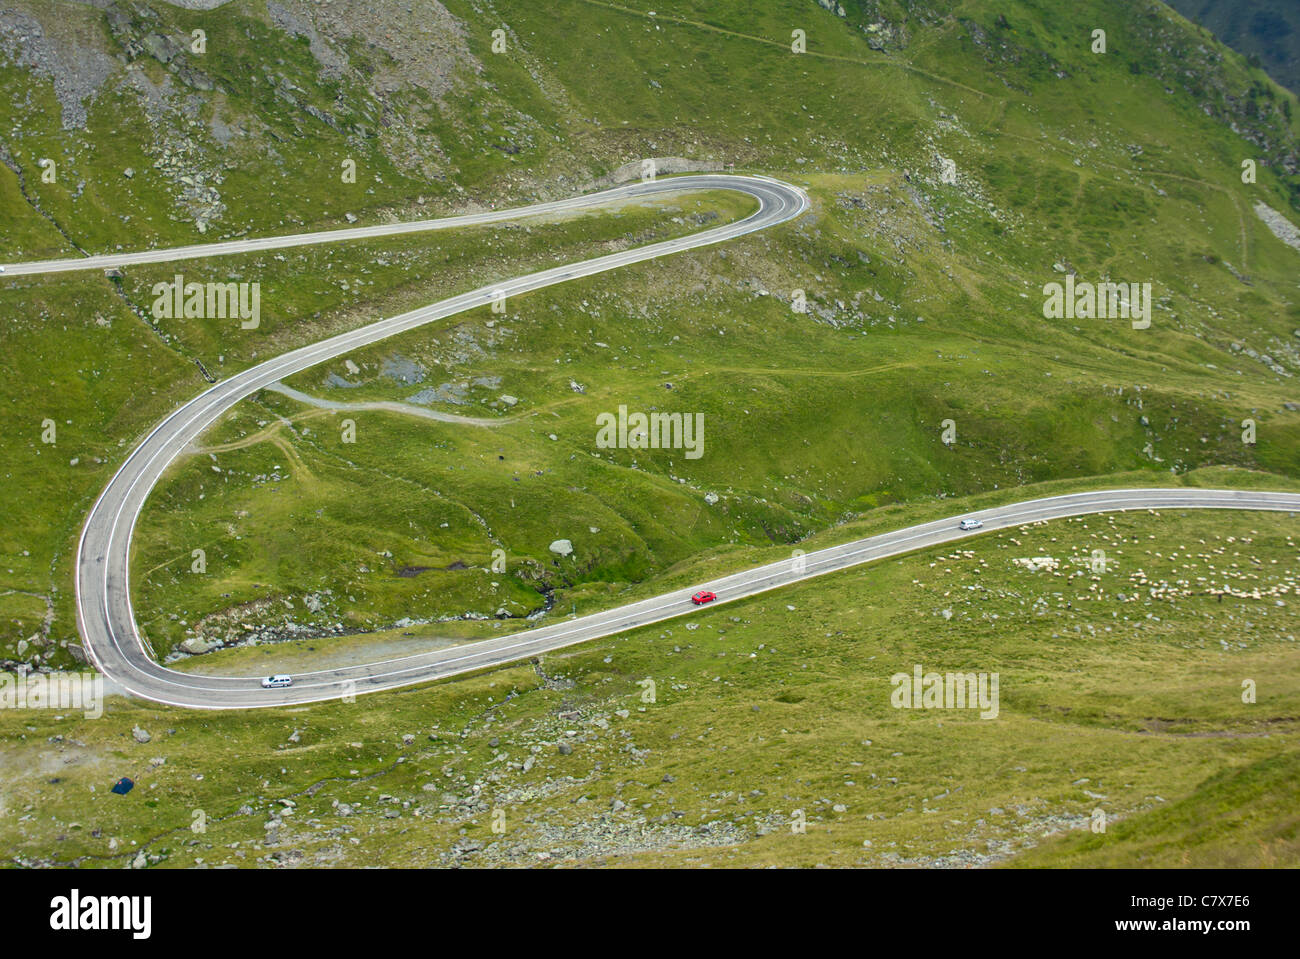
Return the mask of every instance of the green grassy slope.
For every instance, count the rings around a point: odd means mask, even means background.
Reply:
[[[1292,866],[1297,862],[1300,825],[1296,818],[1296,785],[1300,764],[1300,754],[1289,750],[1246,765],[1215,773],[1185,798],[1134,816],[1108,829],[1108,835],[1078,834],[1053,840],[1015,860],[1015,866],[1049,865],[1095,867],[1116,866],[1223,868]]]
[[[1273,78],[1293,91],[1300,89],[1300,18],[1294,5],[1282,0],[1170,0],[1169,4],[1189,19],[1209,30],[1222,42],[1246,55],[1252,62],[1263,66]]]
[[[192,207],[175,203],[175,158],[197,154],[224,200],[203,234],[214,237],[421,213],[471,199],[496,204],[561,193],[631,157],[677,154],[785,175],[810,187],[816,214],[773,234],[523,298],[496,346],[482,347],[486,316],[379,346],[359,357],[362,385],[342,390],[324,369],[295,384],[330,399],[411,395],[380,373],[393,355],[454,373],[446,382],[494,382],[555,423],[476,433],[373,414],[346,465],[298,437],[275,437],[307,471],[324,455],[346,470],[317,480],[302,507],[323,542],[351,542],[356,553],[394,551],[384,509],[362,507],[337,527],[328,500],[357,501],[355,484],[389,483],[417,509],[427,488],[492,521],[450,534],[421,514],[393,566],[476,564],[494,547],[545,565],[550,539],[594,526],[603,531],[549,588],[638,581],[700,550],[735,542],[789,542],[885,503],[1144,467],[1155,472],[1220,462],[1294,473],[1297,424],[1288,375],[1297,368],[1294,256],[1252,213],[1256,198],[1289,211],[1296,126],[1283,115],[1290,97],[1156,7],[1099,4],[1049,18],[1042,4],[848,4],[843,19],[810,3],[680,5],[663,10],[582,1],[545,14],[530,4],[497,3],[479,10],[455,3],[453,78],[441,89],[401,88],[440,172],[430,178],[393,145],[404,121],[372,122],[390,108],[363,79],[396,63],[380,44],[346,46],[347,69],[326,71],[307,37],[285,32],[259,3],[234,3],[208,15],[137,5],[126,20],[77,8],[78,30],[127,57],[138,37],[206,28],[209,49],[164,63],[145,52],[131,62],[155,87],[170,83],[198,108],[197,123],[149,112],[135,86],[114,74],[93,101],[86,130],[65,129],[54,89],[12,63],[2,80],[30,99],[5,146],[14,163],[0,172],[24,255],[47,255],[71,240],[87,250],[199,239]],[[62,428],[57,451],[38,442],[43,413],[3,445],[12,501],[9,656],[35,636],[53,662],[69,661],[68,557],[78,518],[130,438],[203,383],[195,360],[219,374],[297,343],[474,282],[473,243],[418,258],[416,241],[194,265],[199,272],[265,283],[267,323],[252,335],[194,321],[150,323],[136,313],[163,269],[130,270],[120,290],[96,276],[6,283],[2,292],[25,317],[34,295],[49,298],[48,319],[5,332],[5,351],[21,358],[54,328],[96,325],[98,367],[153,370],[148,395],[116,372],[88,419],[68,394],[42,401]],[[144,583],[145,603],[205,618],[250,600],[251,583],[269,580],[286,595],[346,587],[355,556],[311,575],[275,566],[280,515],[269,490],[240,489],[243,538],[268,548],[186,599]],[[670,381],[673,408],[705,413],[709,437],[704,458],[591,454],[596,412],[662,405]],[[1132,331],[1121,321],[1043,321],[1041,284],[1061,276],[1055,264],[1088,277],[1153,281],[1158,307],[1152,331]],[[396,575],[358,600],[354,626],[463,614],[467,587],[450,574],[413,607],[410,582]],[[138,569],[156,569],[182,540],[223,538],[229,503],[186,498],[186,509],[147,515]],[[76,360],[76,348],[34,349],[53,369],[19,363],[3,387],[15,404],[69,380],[107,375]],[[342,186],[329,171],[342,153],[358,160],[359,183]],[[515,483],[560,474],[563,486],[534,481],[526,506],[507,507]],[[63,154],[58,182],[42,184],[32,159]],[[1261,159],[1259,184],[1243,186],[1235,174],[1244,153]],[[243,442],[261,414],[238,414],[223,440]],[[1089,52],[1090,23],[1109,24],[1110,52]],[[521,610],[532,604],[533,576],[510,587]],[[808,33],[808,53],[791,54],[787,38],[795,27]],[[507,53],[492,53],[490,29],[508,24]],[[282,397],[260,398],[264,410],[303,413]],[[1244,418],[1258,421],[1259,445],[1239,442]],[[412,284],[408,275],[436,268],[442,285]],[[1241,94],[1263,83],[1268,93],[1251,112]],[[957,422],[956,447],[939,442],[941,421]],[[941,182],[941,156],[956,163],[957,184]],[[806,291],[810,313],[790,312],[795,289]],[[701,511],[706,491],[724,496],[719,510]],[[474,589],[473,612],[499,608]],[[455,488],[431,480],[457,466]],[[174,148],[178,130],[201,151]]]
[[[215,715],[114,700],[98,721],[47,710],[0,712],[8,778],[0,788],[0,833],[15,862],[122,866],[143,853],[149,864],[340,865],[382,862],[394,865],[949,865],[1178,862],[1183,853],[1195,864],[1294,864],[1294,722],[1297,708],[1296,529],[1286,516],[1191,512],[1088,517],[981,536],[954,550],[924,551],[511,667],[451,682],[307,708]],[[996,718],[963,709],[901,709],[891,705],[891,675],[925,670],[999,673]],[[232,652],[252,669],[271,670],[323,639]],[[107,785],[124,773],[138,782],[128,797],[108,795]],[[1108,818],[1105,834],[1055,840],[1087,830],[1097,808]],[[1047,556],[1058,565],[1032,570],[1020,561]],[[1256,682],[1256,702],[1241,701],[1246,678]],[[923,518],[917,507],[903,507],[900,521]],[[132,740],[136,725],[153,737],[146,745]],[[1107,554],[1104,573],[1092,566],[1098,548]],[[200,809],[205,832],[191,829]]]
[[[294,377],[290,386],[329,401],[388,399],[502,423],[478,428],[389,413],[355,413],[357,443],[342,444],[337,415],[265,391],[233,411],[159,486],[137,531],[133,600],[160,657],[189,639],[299,638],[193,657],[185,667],[259,669],[517,628],[537,609],[589,611],[801,548],[1049,489],[1185,482],[1291,487],[1300,477],[1298,256],[1256,214],[1259,203],[1300,225],[1296,97],[1158,3],[955,0],[842,0],[843,17],[811,0],[533,3],[522,0],[415,0],[408,32],[357,6],[358,30],[341,32],[323,7],[241,0],[203,14],[143,0],[110,8],[17,0],[67,66],[60,83],[0,41],[0,261],[286,232],[523,203],[591,188],[622,164],[652,155],[780,176],[809,190],[811,214],[766,234],[516,298],[503,315],[477,310]],[[524,667],[374,700],[363,724],[344,704],[254,717],[189,717],[137,705],[115,707],[110,723],[71,731],[49,716],[8,716],[6,747],[25,762],[92,739],[79,787],[141,758],[128,737],[135,721],[180,730],[148,815],[101,804],[101,837],[71,829],[85,794],[24,778],[2,796],[9,810],[51,807],[49,827],[26,820],[19,856],[117,855],[152,835],[146,816],[223,804],[193,777],[216,741],[240,758],[237,787],[264,805],[323,780],[376,831],[361,844],[300,836],[250,856],[383,856],[425,862],[361,781],[382,768],[403,813],[432,802],[421,841],[446,852],[472,828],[470,862],[564,857],[681,863],[720,843],[744,862],[997,863],[1092,812],[1084,789],[1108,796],[1118,817],[1105,836],[1043,843],[1024,863],[1172,862],[1176,846],[1200,864],[1295,861],[1279,797],[1294,701],[1290,594],[1231,605],[1190,597],[1171,609],[1104,604],[1042,629],[1064,601],[989,547],[946,597],[925,583],[932,556],[832,578],[682,626],[608,641],[557,660],[571,688]],[[0,402],[15,413],[0,440],[0,661],[69,667],[78,661],[70,560],[84,511],[139,436],[206,381],[311,340],[531,268],[700,228],[747,209],[733,198],[704,195],[568,221],[188,263],[193,278],[261,282],[264,324],[252,332],[225,321],[155,321],[145,312],[163,269],[0,280]],[[871,657],[944,666],[951,651],[1017,678],[998,726],[899,715],[861,691],[894,672]],[[1296,562],[1285,517],[1114,520],[1166,556],[1245,535],[1257,541],[1250,575],[1292,575]],[[1155,306],[1149,330],[1120,319],[1045,320],[1042,287],[1070,271],[1087,281],[1151,282]],[[520,852],[493,838],[465,789],[492,773],[482,719],[501,714],[539,770],[498,780],[510,819],[533,817]],[[619,407],[704,414],[705,453],[598,449],[594,418]],[[637,712],[635,679],[664,672],[674,645],[690,651],[678,713]],[[592,838],[615,799],[670,819],[647,846]],[[1277,677],[1258,713],[1240,712],[1229,694],[1248,675]],[[575,707],[598,760],[554,754]],[[1253,813],[1200,830],[1196,818],[1226,796]],[[730,654],[740,634],[759,667],[772,646],[801,656],[764,670]],[[236,807],[220,813],[231,842],[263,835]],[[837,803],[844,778],[895,797]],[[311,750],[277,749],[301,716]],[[427,746],[430,709],[458,739]],[[794,807],[825,827],[790,834]],[[187,53],[179,39],[205,29],[207,52]],[[208,550],[206,575],[185,573],[195,547]],[[202,854],[169,838],[170,862]],[[93,95],[68,96],[100,64]],[[41,158],[57,159],[56,181],[41,180]],[[1096,28],[1107,30],[1107,53],[1089,50]],[[629,706],[629,740],[610,717]],[[898,744],[875,758],[863,740]],[[955,759],[942,736],[971,746]]]

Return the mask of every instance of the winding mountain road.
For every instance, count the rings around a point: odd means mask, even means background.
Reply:
[[[643,261],[730,240],[799,217],[810,205],[799,188],[766,177],[706,174],[635,183],[588,195],[516,209],[405,223],[225,242],[168,249],[5,265],[5,277],[163,262],[460,227],[577,210],[654,195],[703,190],[736,190],[758,199],[760,209],[744,219],[687,236],[537,272],[462,294],[284,354],[219,382],[169,415],[133,450],[96,501],[84,525],[78,547],[76,586],[78,625],[90,660],[106,675],[131,694],[174,706],[213,709],[242,709],[317,702],[425,682],[511,662],[693,612],[690,594],[701,589],[715,592],[721,605],[820,575],[985,532],[1043,520],[1119,510],[1214,508],[1300,512],[1300,493],[1172,488],[1102,490],[1027,501],[963,515],[982,520],[982,531],[958,530],[958,517],[932,521],[747,570],[595,614],[458,646],[350,667],[297,674],[292,687],[263,690],[258,679],[187,674],[165,668],[150,657],[135,624],[129,589],[131,535],[147,496],[169,464],[238,401],[293,374],[384,339],[492,301]]]

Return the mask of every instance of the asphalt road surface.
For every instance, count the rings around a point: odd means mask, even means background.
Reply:
[[[1105,490],[1033,500],[917,525],[747,570],[606,611],[455,647],[343,668],[297,674],[291,687],[264,690],[256,678],[193,675],[166,669],[150,657],[136,628],[129,593],[129,562],[132,531],[148,494],[170,463],[236,402],[290,375],[407,330],[506,297],[635,263],[728,240],[796,218],[810,206],[806,195],[796,187],[764,177],[707,174],[630,184],[594,194],[518,209],[433,220],[72,259],[6,265],[5,276],[116,267],[458,227],[575,210],[640,197],[691,190],[736,190],[756,197],[760,208],[747,218],[688,236],[534,273],[485,287],[287,353],[219,382],[169,415],[135,448],[97,500],[85,523],[79,544],[76,577],[78,622],[86,651],[94,664],[120,687],[137,696],[176,706],[216,709],[254,708],[322,701],[415,684],[500,665],[694,612],[690,596],[699,589],[717,593],[717,606],[831,572],[994,530],[1044,520],[1119,510],[1214,508],[1300,512],[1300,493],[1161,488]],[[981,519],[981,531],[961,531],[960,518]]]

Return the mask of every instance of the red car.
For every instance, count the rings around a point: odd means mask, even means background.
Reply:
[[[709,591],[703,591],[695,593],[690,600],[696,605],[702,605],[716,600],[716,594]]]

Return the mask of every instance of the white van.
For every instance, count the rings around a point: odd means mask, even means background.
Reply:
[[[292,683],[292,677],[288,675],[272,675],[261,680],[262,687],[267,688],[281,688],[290,686]]]

